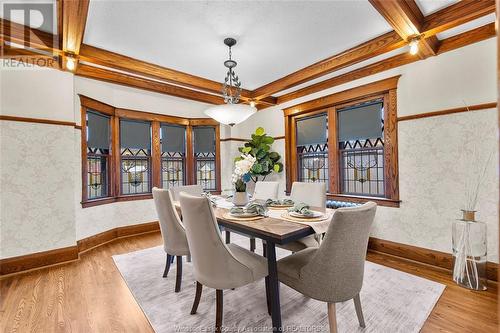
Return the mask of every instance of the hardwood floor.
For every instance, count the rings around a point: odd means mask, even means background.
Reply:
[[[0,282],[0,332],[153,332],[146,318],[132,296],[111,258],[112,255],[126,253],[161,244],[160,234],[156,232],[117,240],[82,254],[80,261],[3,278]],[[447,287],[423,328],[421,332],[498,332],[497,302],[497,284],[491,284],[487,292],[472,292],[456,286],[447,271],[381,254],[369,253],[368,260],[445,284]]]

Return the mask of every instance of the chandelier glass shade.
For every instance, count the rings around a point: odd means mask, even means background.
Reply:
[[[238,104],[241,94],[241,82],[234,69],[238,63],[232,59],[231,47],[236,44],[236,40],[232,38],[226,38],[223,43],[229,47],[229,59],[224,62],[224,66],[228,69],[222,88],[222,92],[225,104],[213,106],[206,110],[205,114],[210,117],[223,124],[232,126],[242,122],[256,112],[258,110],[253,106],[242,104]]]

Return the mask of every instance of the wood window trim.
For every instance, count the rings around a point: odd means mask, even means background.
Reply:
[[[214,126],[216,134],[216,190],[210,193],[221,194],[220,127],[219,123],[212,119],[204,118],[186,118],[114,107],[86,96],[79,94],[81,105],[81,142],[82,198],[81,202],[82,208],[90,207],[117,202],[152,199],[152,193],[124,195],[120,192],[120,168],[121,163],[120,144],[120,119],[126,119],[150,121],[152,130],[152,154],[151,158],[152,172],[151,179],[153,187],[161,187],[161,166],[160,127],[162,123],[182,125],[186,127],[186,185],[191,185],[196,183],[194,171],[194,159],[192,143],[193,128],[197,126]],[[110,182],[109,187],[109,196],[104,198],[88,199],[87,186],[87,129],[86,124],[87,110],[93,110],[110,116],[111,144],[110,162],[108,168]]]
[[[384,117],[385,121],[384,136],[384,160],[385,198],[340,194],[338,163],[339,159],[337,149],[329,149],[329,166],[330,178],[328,199],[361,203],[373,201],[382,206],[399,207],[400,203],[399,196],[399,189],[397,121],[397,86],[400,75],[367,84],[309,101],[284,109],[285,137],[286,192],[290,193],[293,182],[298,179],[298,174],[296,156],[296,120],[303,117],[328,112],[329,131],[328,135],[329,141],[329,147],[337,147],[337,109],[361,102],[379,98],[384,98]]]

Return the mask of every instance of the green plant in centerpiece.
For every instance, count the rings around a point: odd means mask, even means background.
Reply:
[[[279,153],[271,151],[271,146],[274,142],[274,138],[266,134],[264,128],[258,127],[255,132],[251,137],[252,139],[244,144],[244,146],[238,148],[239,152],[243,154],[248,154],[256,158],[256,161],[250,171],[251,179],[255,182],[259,181],[259,177],[263,177],[263,181],[270,173],[274,172],[279,173],[283,171],[283,165],[280,161],[281,157]],[[241,160],[242,156],[235,158],[235,162]]]

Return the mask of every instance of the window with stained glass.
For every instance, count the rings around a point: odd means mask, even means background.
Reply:
[[[325,182],[328,188],[329,181],[328,158],[328,120],[326,112],[310,117],[298,119],[296,123],[296,143],[298,171],[298,181],[303,182]]]
[[[216,135],[215,128],[211,126],[198,126],[193,128],[194,142],[194,161],[195,167],[196,183],[202,185],[205,191],[213,191],[217,190],[216,153]]]
[[[110,161],[110,148],[111,144],[110,127],[110,117],[93,110],[88,110],[86,114],[86,128],[87,166],[86,171],[87,183],[87,199],[89,200],[107,197],[110,195],[110,175],[109,171]]]
[[[120,165],[121,169],[120,174],[121,183],[120,192],[123,195],[151,193],[151,122],[147,121],[132,120],[126,119],[120,119],[120,145],[121,161]]]
[[[384,175],[384,103],[382,99],[376,99],[368,102],[357,104],[343,108],[337,110],[337,116],[339,155],[339,165],[340,189],[342,194],[385,197],[384,184],[385,184]]]
[[[161,146],[161,177],[162,187],[166,189],[177,186],[184,185],[186,181],[185,164],[186,166],[186,128],[183,126],[168,124],[161,124],[160,138]]]

